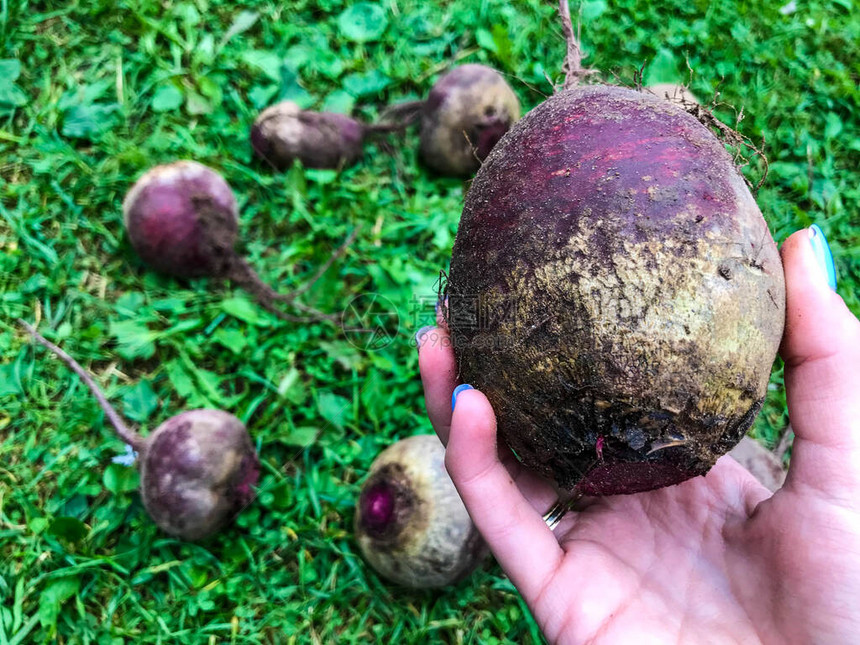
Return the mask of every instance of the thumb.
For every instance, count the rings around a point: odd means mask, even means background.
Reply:
[[[828,283],[828,265],[832,272],[832,258],[821,230],[814,227],[795,233],[786,240],[781,250],[786,280],[786,328],[780,352],[785,362],[785,381],[790,419],[796,436],[787,486],[812,486],[828,496],[847,497],[860,485],[860,323]],[[814,245],[827,250],[824,254],[815,254]]]

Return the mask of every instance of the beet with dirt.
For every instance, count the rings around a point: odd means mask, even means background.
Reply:
[[[295,160],[301,161],[304,166],[310,168],[332,169],[353,164],[361,157],[365,136],[373,129],[348,116],[338,113],[303,110],[293,101],[283,101],[267,108],[256,119],[251,130],[250,140],[256,155],[278,170],[289,168]]]
[[[470,573],[487,553],[485,545],[472,522],[445,468],[445,449],[435,435],[418,435],[400,441],[383,451],[373,462],[368,478],[362,486],[355,517],[355,529],[359,547],[366,560],[385,578],[402,585],[414,588],[435,588],[455,583]]]
[[[426,165],[440,174],[450,176],[469,176],[475,172],[494,146],[520,116],[520,104],[514,92],[499,72],[487,66],[476,64],[466,64],[455,68],[444,75],[435,83],[422,107],[421,117],[420,156]]]
[[[204,276],[217,277],[228,277],[233,270],[237,259],[234,249],[238,236],[238,206],[234,193],[222,176],[212,169],[194,161],[180,161],[151,168],[129,190],[123,202],[124,223],[131,242],[141,259],[160,272],[178,277],[191,278]]]
[[[296,297],[308,289],[344,250],[354,237],[354,233],[343,246],[335,252],[308,283],[290,293],[280,293],[264,282],[250,265],[235,249],[238,236],[238,206],[233,191],[221,175],[214,170],[198,162],[185,160],[154,167],[141,176],[128,192],[123,202],[124,224],[133,247],[146,263],[162,273],[181,278],[207,277],[229,279],[247,289],[264,308],[285,320],[296,321],[332,319],[336,317],[319,312],[299,302]],[[283,311],[281,305],[309,314],[309,318],[296,317]]]
[[[85,383],[96,398],[120,438],[138,452],[140,464],[140,491],[145,508],[158,526],[167,533],[188,540],[200,540],[213,536],[253,500],[260,470],[259,460],[244,424],[233,415],[221,410],[199,409],[184,412],[170,418],[145,438],[131,430],[108,401],[88,372],[64,351],[37,333],[33,326],[18,320],[31,336],[66,363]]]
[[[782,266],[774,241],[747,185],[721,140],[682,107],[647,92],[595,84],[561,90],[520,120],[490,153],[467,194],[450,266],[447,317],[462,380],[484,391],[497,413],[499,434],[525,465],[555,480],[561,487],[589,495],[633,493],[670,485],[704,473],[742,438],[760,409],[783,329],[785,298]]]

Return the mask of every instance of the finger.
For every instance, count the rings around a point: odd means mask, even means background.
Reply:
[[[446,467],[472,518],[497,560],[526,599],[534,598],[559,566],[563,553],[556,539],[539,514],[524,496],[498,456],[495,415],[486,397],[476,390],[466,390],[457,396],[446,457]]]
[[[788,407],[795,438],[787,485],[808,485],[832,495],[847,495],[860,484],[860,349],[860,324],[841,299],[828,285],[826,273],[819,264],[813,250],[810,230],[802,230],[788,238],[781,249],[786,279],[786,329],[780,352],[784,360]]]
[[[419,355],[419,367],[424,388],[425,402],[430,421],[443,444],[447,444],[451,420],[451,395],[457,383],[456,374],[456,363],[449,336],[446,329],[439,327],[432,327],[421,330],[424,334],[417,339]]]
[[[436,322],[437,326],[446,330],[448,329],[447,323],[448,309],[448,298],[446,297],[443,302],[438,302],[436,306]]]

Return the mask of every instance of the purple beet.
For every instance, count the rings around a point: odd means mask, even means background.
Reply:
[[[499,433],[525,465],[584,495],[607,495],[647,491],[703,474],[744,436],[761,407],[783,329],[785,298],[783,271],[775,243],[747,185],[721,140],[679,105],[649,93],[604,85],[578,86],[573,83],[527,114],[493,149],[467,193],[450,267],[447,317],[462,380],[482,389],[496,409]],[[570,65],[568,79],[582,72]]]
[[[374,126],[367,126],[343,114],[303,110],[294,102],[284,101],[265,109],[254,122],[250,136],[252,147],[257,155],[277,169],[282,170],[290,167],[295,160],[300,160],[305,167],[329,169],[352,165],[361,157],[363,143],[367,134]]]
[[[441,77],[434,85],[422,106],[420,155],[426,165],[440,174],[451,176],[468,176],[473,174],[495,145],[520,116],[520,104],[515,94],[501,74],[489,67],[477,64],[467,64],[455,68]]]
[[[64,361],[85,383],[94,395],[119,436],[139,453],[141,472],[140,491],[145,508],[158,526],[167,533],[188,540],[199,540],[212,536],[228,523],[253,500],[255,486],[259,477],[259,461],[244,424],[234,416],[224,411],[207,409],[192,410],[171,417],[145,438],[130,429],[111,405],[87,371],[64,351],[40,335],[31,325],[19,320],[20,324],[40,343]]]
[[[355,516],[355,529],[360,549],[366,560],[383,576],[399,584],[414,588],[433,588],[448,585],[458,581],[470,573],[486,554],[486,548],[470,518],[444,466],[445,450],[435,435],[419,435],[402,440],[382,452],[371,465],[369,476],[362,487]]]
[[[278,293],[263,281],[252,267],[234,249],[238,234],[238,209],[235,197],[230,187],[219,173],[195,161],[180,161],[151,168],[130,189],[123,202],[124,223],[133,247],[145,262],[163,273],[182,278],[207,277],[229,279],[246,288],[266,309],[287,320],[307,320],[284,313],[275,303],[281,303],[310,314],[313,319],[336,319],[297,302],[296,297],[310,287],[345,249],[354,236],[338,249],[310,281],[298,290],[285,294]]]
[[[238,258],[234,250],[238,235],[238,205],[232,190],[222,176],[212,169],[193,161],[180,161],[154,167],[142,176],[127,193],[123,205],[124,222],[132,244],[142,259],[158,271],[174,276],[188,278],[208,276],[225,278],[234,273]]]

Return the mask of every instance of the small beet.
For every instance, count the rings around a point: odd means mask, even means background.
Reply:
[[[158,526],[167,533],[188,540],[200,540],[214,535],[253,500],[255,486],[259,477],[259,461],[244,424],[233,415],[220,410],[200,409],[185,412],[171,417],[145,438],[130,429],[111,405],[92,378],[71,356],[36,332],[31,325],[19,320],[20,324],[40,343],[64,361],[85,383],[94,395],[119,436],[139,453],[141,472],[140,492],[145,508]]]
[[[143,260],[158,271],[180,278],[211,277],[231,280],[247,289],[264,308],[284,319],[294,321],[308,320],[284,313],[275,303],[280,303],[310,314],[313,320],[337,318],[319,312],[297,301],[295,297],[307,290],[345,249],[354,237],[355,233],[330,258],[308,283],[291,293],[281,294],[265,283],[251,266],[235,250],[238,233],[238,207],[233,191],[221,175],[209,167],[193,161],[179,161],[149,169],[130,189],[123,202],[124,223],[132,245]]]
[[[198,409],[173,416],[158,427],[146,440],[147,445],[141,454],[141,493],[144,505],[153,519],[165,532],[190,540],[199,540],[215,533],[254,498],[254,488],[259,476],[259,463],[245,426],[233,415],[220,410]]]
[[[355,527],[359,547],[366,560],[383,576],[396,583],[413,588],[436,588],[455,583],[470,573],[486,554],[487,550],[446,471],[444,463],[445,450],[435,435],[419,435],[402,440],[382,452],[371,465],[369,476],[362,487],[356,510]]]
[[[426,165],[443,176],[467,176],[473,174],[495,145],[520,116],[520,104],[514,92],[499,72],[489,67],[477,64],[467,64],[455,68],[440,78],[433,87],[424,103],[421,121],[420,155]]]
[[[785,309],[784,277],[778,251],[757,205],[722,141],[696,118],[672,102],[645,92],[602,85],[574,87],[584,75],[568,19],[565,31],[569,40],[566,88],[545,101],[517,123],[487,158],[467,194],[451,260],[446,315],[462,380],[484,391],[497,413],[499,434],[526,466],[579,493],[593,496],[633,493],[671,485],[704,473],[742,438],[760,409],[783,329]]]
[[[222,176],[212,169],[193,161],[181,161],[154,167],[142,176],[127,193],[123,203],[124,222],[133,246],[143,260],[157,270],[170,275],[187,278],[207,276],[212,277],[228,277],[234,270],[236,255],[234,248],[238,235],[238,206],[232,190]]]
[[[258,156],[278,170],[289,168],[295,160],[300,160],[305,167],[312,168],[333,169],[354,164],[362,154],[362,146],[369,128],[356,120],[342,114],[302,110],[295,102],[283,101],[267,108],[259,115],[252,126],[250,138],[253,149]]]

